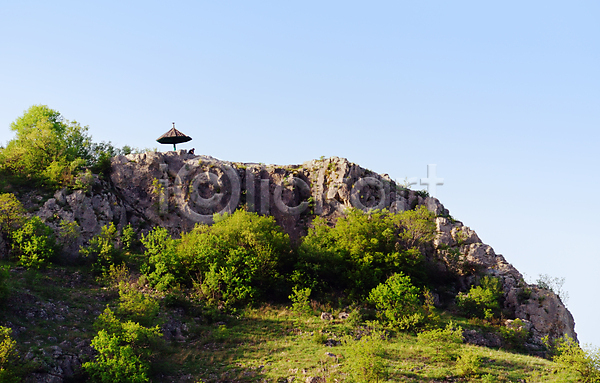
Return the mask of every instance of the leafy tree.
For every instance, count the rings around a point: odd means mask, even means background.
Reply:
[[[82,126],[76,121],[70,121],[64,118],[58,111],[51,109],[45,105],[33,105],[10,125],[11,130],[15,132],[15,138],[8,142],[5,148],[0,148],[0,172],[13,177],[36,181],[47,187],[55,187],[72,185],[80,172],[86,167],[101,175],[108,176],[111,166],[111,158],[116,155],[121,154],[123,150],[116,148],[109,142],[94,143],[89,135],[87,126]]]
[[[22,176],[32,179],[41,181],[49,186],[68,184],[81,167],[92,160],[90,153],[91,145],[91,139],[87,134],[88,127],[83,127],[75,121],[71,122],[63,118],[58,111],[53,110],[45,105],[33,105],[25,113],[10,125],[11,130],[15,132],[16,136],[13,140],[9,141],[6,147],[0,151],[0,162],[2,169],[9,174]]]

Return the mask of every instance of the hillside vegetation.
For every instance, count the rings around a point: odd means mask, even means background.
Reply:
[[[507,320],[510,315],[504,310],[505,293],[499,278],[475,270],[468,286],[461,287],[460,273],[437,267],[438,260],[428,257],[436,235],[435,216],[423,205],[402,212],[350,210],[333,224],[315,217],[306,235],[293,242],[273,218],[242,210],[215,216],[213,226],[197,224],[191,231],[175,236],[161,226],[146,228],[108,224],[81,248],[78,257],[67,262],[59,255],[82,234],[76,221],[62,221],[50,228],[28,204],[25,184],[51,192],[59,187],[73,190],[86,187],[85,178],[94,172],[110,172],[110,157],[118,151],[109,144],[94,144],[81,125],[63,120],[59,113],[44,106],[34,106],[11,126],[17,137],[0,150],[0,249],[2,253],[0,272],[0,381],[191,382],[261,381],[288,382],[295,380],[310,382],[436,381],[531,382],[599,381],[600,377],[600,356],[596,350],[583,349],[569,337],[546,338],[544,350],[530,348],[531,331],[521,319]],[[493,339],[496,347],[488,348],[464,343],[474,337]]]

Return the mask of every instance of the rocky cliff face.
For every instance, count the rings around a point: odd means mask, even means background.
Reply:
[[[242,207],[250,211],[273,216],[294,241],[305,235],[313,218],[320,215],[331,222],[343,215],[346,208],[352,207],[366,211],[385,208],[393,211],[403,211],[423,204],[436,215],[437,235],[432,247],[427,250],[427,259],[442,271],[455,275],[458,283],[455,289],[465,290],[468,285],[485,274],[501,278],[505,291],[504,308],[509,318],[521,318],[533,334],[534,343],[539,343],[542,336],[558,337],[567,334],[576,339],[573,317],[554,293],[526,283],[521,274],[499,254],[482,242],[474,231],[449,216],[448,212],[437,199],[428,197],[424,193],[401,188],[386,175],[379,175],[341,158],[333,158],[309,161],[301,165],[280,166],[251,163],[234,163],[222,161],[206,156],[195,156],[181,150],[174,152],[137,154],[113,158],[111,180],[92,179],[89,191],[78,190],[70,194],[60,191],[45,203],[37,214],[51,225],[57,225],[60,220],[77,221],[81,227],[82,237],[70,246],[73,257],[80,245],[99,232],[102,226],[112,222],[120,228],[129,223],[145,232],[155,225],[167,227],[174,235],[189,230],[197,223],[211,224],[214,213],[226,213]],[[439,294],[442,304],[445,296]]]

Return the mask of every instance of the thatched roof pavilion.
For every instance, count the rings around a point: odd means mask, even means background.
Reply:
[[[192,138],[175,129],[175,124],[173,121],[173,127],[167,132],[158,138],[157,141],[162,144],[173,144],[174,150],[176,150],[176,144],[181,143],[187,142],[192,140]]]

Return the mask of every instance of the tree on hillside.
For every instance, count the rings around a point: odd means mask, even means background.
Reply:
[[[7,146],[0,151],[0,165],[2,170],[7,173],[41,181],[48,184],[60,184],[66,181],[84,165],[92,159],[91,151],[92,147],[91,139],[87,133],[88,128],[82,126],[75,121],[71,122],[63,118],[59,112],[52,109],[45,105],[34,105],[24,112],[23,116],[16,119],[9,127],[17,134],[14,139],[8,142]]]
[[[114,148],[110,142],[93,143],[89,135],[87,126],[81,126],[78,122],[65,119],[58,111],[51,109],[45,105],[34,105],[27,110],[9,126],[16,133],[15,138],[8,142],[5,149],[0,147],[0,173],[39,182],[49,187],[64,186],[71,184],[78,173],[86,167],[98,172],[107,172],[110,168],[110,158],[122,152],[119,148]]]

